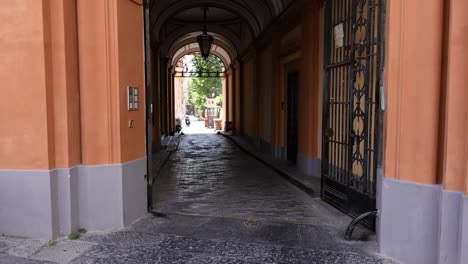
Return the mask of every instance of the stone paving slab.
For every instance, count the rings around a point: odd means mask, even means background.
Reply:
[[[37,260],[33,260],[25,258],[17,257],[9,255],[0,255],[0,263],[3,264],[53,264],[55,262],[41,261]]]
[[[356,238],[360,233],[363,237],[370,236],[369,239],[362,241],[359,240],[349,241],[343,239],[344,228],[318,225],[307,225],[276,222],[260,221],[253,227],[245,226],[245,220],[234,219],[184,215],[168,214],[167,218],[163,219],[155,217],[148,217],[135,224],[130,230],[147,234],[166,234],[195,237],[199,239],[215,239],[223,241],[229,241],[235,243],[250,244],[254,243],[278,246],[311,248],[316,249],[327,250],[333,248],[339,251],[344,251],[370,253],[377,251],[377,245],[372,232],[360,227],[356,228]],[[179,225],[177,227],[167,228],[173,224],[189,222],[199,223],[195,225]]]
[[[84,234],[77,243],[90,243],[91,247],[69,263],[73,264],[172,263],[242,263],[246,264],[259,263],[269,264],[278,263],[287,263],[388,264],[395,263],[377,254],[377,244],[373,233],[359,227],[355,230],[355,237],[364,237],[364,241],[344,241],[343,235],[350,218],[323,204],[319,199],[312,198],[293,186],[267,167],[246,154],[221,136],[213,135],[193,136],[181,136],[179,147],[170,157],[168,162],[155,182],[155,207],[164,217],[149,215],[128,228],[112,232],[99,232]],[[29,259],[51,248],[44,247],[44,241],[40,242],[29,240],[8,240],[0,238],[0,263],[48,264],[52,262]]]
[[[227,241],[219,243],[214,253],[216,255],[230,258],[235,259],[239,259],[259,263],[274,263],[276,260],[280,252],[280,247],[268,246],[264,245],[241,243],[235,243]]]
[[[4,253],[4,251],[8,249],[9,246],[6,242],[0,241],[0,254]]]
[[[6,254],[12,256],[22,258],[27,258],[31,256],[37,252],[46,245],[47,245],[47,241],[34,239],[28,239],[13,237],[6,237],[0,236],[0,253]]]
[[[318,199],[314,200],[285,180],[275,172],[243,152],[227,139],[220,135],[186,135],[181,137],[179,150],[173,153],[167,166],[163,168],[154,185],[154,192],[153,201],[155,210],[159,212],[172,212],[181,214],[244,219],[271,220],[298,223],[322,223],[332,225],[349,223],[351,219],[347,216],[335,211]]]
[[[266,164],[286,177],[296,185],[297,185],[304,191],[313,197],[320,197],[320,175],[307,175],[299,170],[296,165],[288,161],[275,158],[269,153],[263,152],[257,149],[251,144],[242,138],[238,136],[230,135],[223,135],[229,139],[233,142],[239,147],[260,161]]]
[[[81,263],[346,263],[394,263],[389,260],[383,258],[372,253],[355,252],[352,248],[344,249],[340,247],[332,247],[328,250],[299,246],[295,247],[272,244],[267,241],[262,241],[267,244],[228,241],[229,237],[221,238],[199,238],[197,234],[191,237],[168,234],[159,234],[156,239],[157,243],[149,241],[148,245],[130,246],[126,243],[119,245],[111,241],[94,247],[81,257],[73,261],[74,264]],[[129,235],[132,231],[127,231],[126,238],[132,238],[128,242],[133,240],[142,242],[137,233]],[[151,239],[151,235],[144,238]]]
[[[373,249],[366,248],[364,244],[369,242],[346,242],[334,234],[337,230],[328,227],[259,221],[252,225],[246,225],[244,220],[168,214],[166,218],[148,216],[131,227],[124,230],[111,233],[86,234],[80,240],[91,240],[98,244],[93,246],[77,258],[71,261],[72,264],[122,263],[261,263],[269,264],[274,263],[360,263],[376,263],[389,264],[393,262],[375,254]],[[53,262],[33,260],[11,256],[0,256],[0,263],[31,263],[48,264]],[[195,223],[194,227],[186,224],[190,221]],[[176,227],[167,228],[172,225]],[[192,232],[187,231],[192,228]],[[176,223],[185,223],[181,225]]]
[[[376,256],[372,256],[347,252],[341,252],[321,250],[314,250],[291,248],[283,248],[278,258],[277,263],[280,264],[297,264],[301,263],[308,264],[317,264],[340,263],[365,263],[386,264],[395,263],[387,259],[383,259]]]
[[[131,230],[137,232],[151,234],[175,234],[185,236],[192,236],[197,229],[211,221],[213,217],[198,216],[196,217],[188,215],[170,214],[163,218],[150,216],[143,219],[134,224],[130,229]]]
[[[190,260],[189,260],[188,264],[251,264],[260,263],[254,261],[238,259],[225,257],[209,256],[195,256],[195,257]]]
[[[42,261],[48,261],[62,264],[66,264],[73,260],[81,255],[96,244],[81,241],[69,240],[59,240],[55,245],[51,246],[44,247],[36,253],[29,258]]]
[[[102,234],[80,238],[80,240],[91,241],[97,242],[99,244],[104,244],[115,245],[121,247],[155,247],[159,245],[163,241],[165,237],[157,233],[146,234],[137,232],[125,231],[118,231],[110,234],[102,235]]]

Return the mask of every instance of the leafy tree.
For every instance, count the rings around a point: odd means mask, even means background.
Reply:
[[[206,107],[206,96],[211,98],[213,94],[218,104],[222,99],[222,82],[221,78],[213,78],[195,77],[190,79],[188,89],[189,87],[189,103],[194,107],[199,110],[204,110]],[[195,68],[195,71],[202,72],[221,72],[224,70],[224,66],[218,57],[211,55],[206,59],[202,58],[201,56],[195,55],[192,60],[193,67]]]

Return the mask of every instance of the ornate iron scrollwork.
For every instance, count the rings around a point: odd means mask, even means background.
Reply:
[[[325,64],[323,125],[324,141],[322,147],[322,176],[323,186],[327,187],[322,189],[322,198],[342,210],[354,215],[375,209],[377,161],[377,134],[379,130],[378,121],[379,82],[381,78],[381,69],[383,17],[384,0],[328,0],[325,5]]]

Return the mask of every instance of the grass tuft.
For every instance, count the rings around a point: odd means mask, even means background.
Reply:
[[[68,237],[69,240],[75,240],[81,237],[79,236],[82,235],[78,232],[73,232],[69,234]]]
[[[48,242],[48,246],[55,246],[57,243],[57,241],[53,240],[49,240]]]
[[[85,228],[79,228],[78,231],[78,233],[84,234],[87,233],[87,229]]]

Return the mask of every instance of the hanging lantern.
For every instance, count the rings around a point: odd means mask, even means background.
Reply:
[[[198,36],[197,37],[197,41],[199,45],[201,54],[203,58],[207,59],[209,57],[212,44],[213,44],[214,37],[212,36],[207,33],[206,22],[206,15],[207,9],[205,6],[204,11],[204,25],[203,34]]]
[[[213,41],[213,36],[209,35],[204,32],[202,35],[197,36],[197,41],[199,45],[202,57],[206,59],[209,57],[211,48]]]

